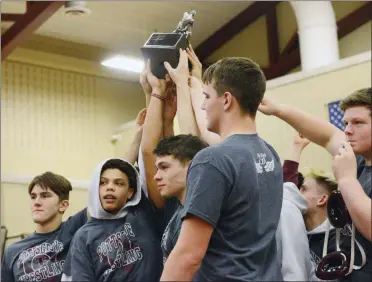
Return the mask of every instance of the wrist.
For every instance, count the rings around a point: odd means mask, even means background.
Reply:
[[[158,94],[157,92],[153,92],[152,94],[151,92],[151,96],[156,98],[162,101],[165,101],[166,99],[165,95]]]
[[[165,90],[161,88],[157,87],[154,87],[152,90],[152,92],[150,92],[150,96],[151,95],[154,93],[158,95],[164,96],[165,92]]]
[[[358,183],[360,183],[359,182],[356,177],[348,176],[344,176],[337,180],[338,185],[338,189],[341,191],[346,188],[349,187],[353,187],[353,184]]]

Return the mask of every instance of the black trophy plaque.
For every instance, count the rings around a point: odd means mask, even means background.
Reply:
[[[186,34],[180,33],[153,33],[141,49],[142,54],[146,61],[149,59],[151,60],[151,70],[154,75],[159,78],[164,79],[167,72],[164,66],[164,62],[167,61],[173,68],[177,67],[179,59],[179,50],[180,48],[184,50],[188,47],[188,42]]]
[[[184,50],[188,47],[191,34],[191,30],[193,26],[194,20],[193,18],[196,13],[194,10],[189,13],[185,12],[182,19],[179,23],[176,29],[171,33],[153,33],[141,49],[142,54],[145,60],[150,59],[151,61],[151,70],[154,75],[160,79],[164,79],[167,72],[164,66],[164,62],[167,61],[173,68],[177,67],[179,60],[179,50],[180,48]],[[191,70],[191,65],[189,62],[189,67]]]

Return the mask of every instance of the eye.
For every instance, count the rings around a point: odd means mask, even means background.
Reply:
[[[116,184],[121,187],[126,185],[125,184],[124,182],[123,182],[117,182]]]
[[[105,185],[107,182],[103,180],[101,180],[100,183],[100,185]]]

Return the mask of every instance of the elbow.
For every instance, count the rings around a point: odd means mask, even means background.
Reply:
[[[192,250],[186,251],[186,250],[180,254],[178,262],[179,261],[180,262],[182,266],[181,266],[185,271],[190,273],[194,273],[200,268],[201,264],[202,261],[204,257],[204,253],[200,252],[200,250]]]

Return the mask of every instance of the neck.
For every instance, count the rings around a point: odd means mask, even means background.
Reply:
[[[47,222],[43,223],[36,223],[35,228],[36,233],[47,233],[52,232],[58,229],[60,226],[62,222],[62,216],[60,215],[56,215],[54,218]]]
[[[222,123],[220,127],[219,134],[222,140],[224,140],[228,137],[235,134],[253,134],[257,133],[256,125],[255,120],[251,118],[252,117],[245,115],[247,116],[241,116],[234,118],[228,119]]]
[[[327,214],[325,209],[318,212],[312,213],[309,212],[305,214],[304,218],[305,224],[307,231],[311,231],[313,230],[324,222],[327,218]]]

